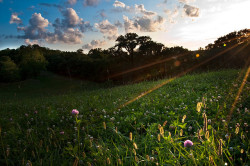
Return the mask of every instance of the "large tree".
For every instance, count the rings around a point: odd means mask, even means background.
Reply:
[[[119,42],[116,45],[117,48],[118,46],[118,50],[119,50],[123,48],[127,51],[130,57],[130,60],[133,65],[134,63],[134,51],[135,53],[134,49],[139,45],[138,36],[136,33],[127,33],[125,36],[121,35],[117,38],[116,42]]]

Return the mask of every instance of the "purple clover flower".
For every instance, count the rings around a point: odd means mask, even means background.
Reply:
[[[186,140],[184,143],[184,147],[189,147],[193,146],[193,142],[189,140]]]
[[[60,134],[63,135],[64,135],[64,131],[61,131]]]
[[[78,115],[79,113],[80,112],[76,109],[73,109],[71,113],[74,115]]]

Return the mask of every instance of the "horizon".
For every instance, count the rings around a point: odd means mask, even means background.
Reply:
[[[250,6],[250,2],[246,0],[225,0],[218,2],[214,0],[206,0],[202,1],[196,0],[165,0],[151,1],[141,0],[135,2],[131,0],[122,1],[112,0],[62,0],[30,2],[30,1],[21,2],[16,0],[8,1],[4,0],[0,0],[0,10],[1,14],[0,23],[0,51],[7,48],[14,49],[22,45],[35,44],[52,49],[57,49],[65,51],[75,51],[82,48],[86,52],[93,48],[100,48],[105,49],[113,46],[117,37],[126,33],[134,32],[141,36],[149,36],[155,41],[163,44],[167,47],[181,46],[190,50],[197,50],[201,47],[203,48],[210,43],[213,43],[216,39],[229,33],[250,27],[250,22],[245,21],[250,14],[250,12],[246,7]]]

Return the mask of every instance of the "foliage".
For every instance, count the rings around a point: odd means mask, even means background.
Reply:
[[[249,164],[249,141],[248,126],[249,108],[244,106],[249,105],[248,95],[249,89],[248,78],[229,121],[228,117],[233,103],[241,86],[243,78],[246,73],[246,70],[226,70],[222,71],[206,73],[195,75],[189,75],[176,79],[127,105],[128,102],[159,85],[165,83],[167,79],[163,80],[144,82],[137,84],[107,88],[101,84],[86,83],[79,80],[74,80],[52,75],[38,77],[35,87],[31,79],[20,83],[13,83],[0,88],[1,93],[0,100],[1,115],[0,122],[0,165],[112,165],[244,165]],[[194,143],[192,147],[185,148],[184,143],[188,139]],[[80,112],[77,117],[71,114],[72,109],[76,109]],[[200,113],[196,111],[198,102],[202,102]],[[207,132],[204,131],[205,122],[204,112],[207,118]]]
[[[40,51],[36,49],[32,50],[27,49],[22,53],[21,58],[20,67],[22,76],[25,78],[37,77],[40,73],[42,71],[46,69],[47,62],[43,55]]]
[[[156,79],[168,77],[173,77],[181,73],[184,73],[188,71],[199,72],[223,69],[228,68],[243,68],[250,64],[249,51],[250,53],[249,38],[249,29],[245,29],[233,32],[219,38],[213,43],[207,45],[204,50],[202,47],[195,51],[191,51],[179,46],[171,47],[167,47],[160,43],[155,42],[148,36],[139,36],[135,33],[127,33],[129,34],[119,36],[116,40],[116,45],[106,50],[99,48],[91,49],[86,55],[82,49],[72,52],[53,50],[36,45],[30,46],[20,46],[20,48],[14,49],[7,49],[0,51],[0,57],[7,56],[17,65],[21,72],[23,79],[39,75],[40,71],[45,69],[45,65],[49,71],[72,78],[79,78],[99,82],[112,81],[116,83],[120,83],[139,82],[145,80]]]
[[[11,82],[19,80],[20,76],[19,75],[19,69],[15,63],[10,59],[11,58],[7,56],[3,56],[1,57],[0,58],[0,81],[5,82]]]

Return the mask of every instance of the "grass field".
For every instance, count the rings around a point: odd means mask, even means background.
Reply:
[[[167,80],[149,81],[135,84],[120,86],[112,86],[108,84],[99,84],[70,79],[46,73],[36,79],[10,84],[0,84],[0,110],[1,114],[0,121],[0,165],[136,165],[247,165],[249,161],[249,131],[250,87],[249,80],[242,81],[246,75],[247,70],[224,70],[216,72],[188,75],[175,79],[166,84]],[[190,140],[194,143],[192,147],[184,147],[184,141]],[[78,117],[70,112],[76,108],[79,112]],[[157,90],[153,87],[163,84]]]

